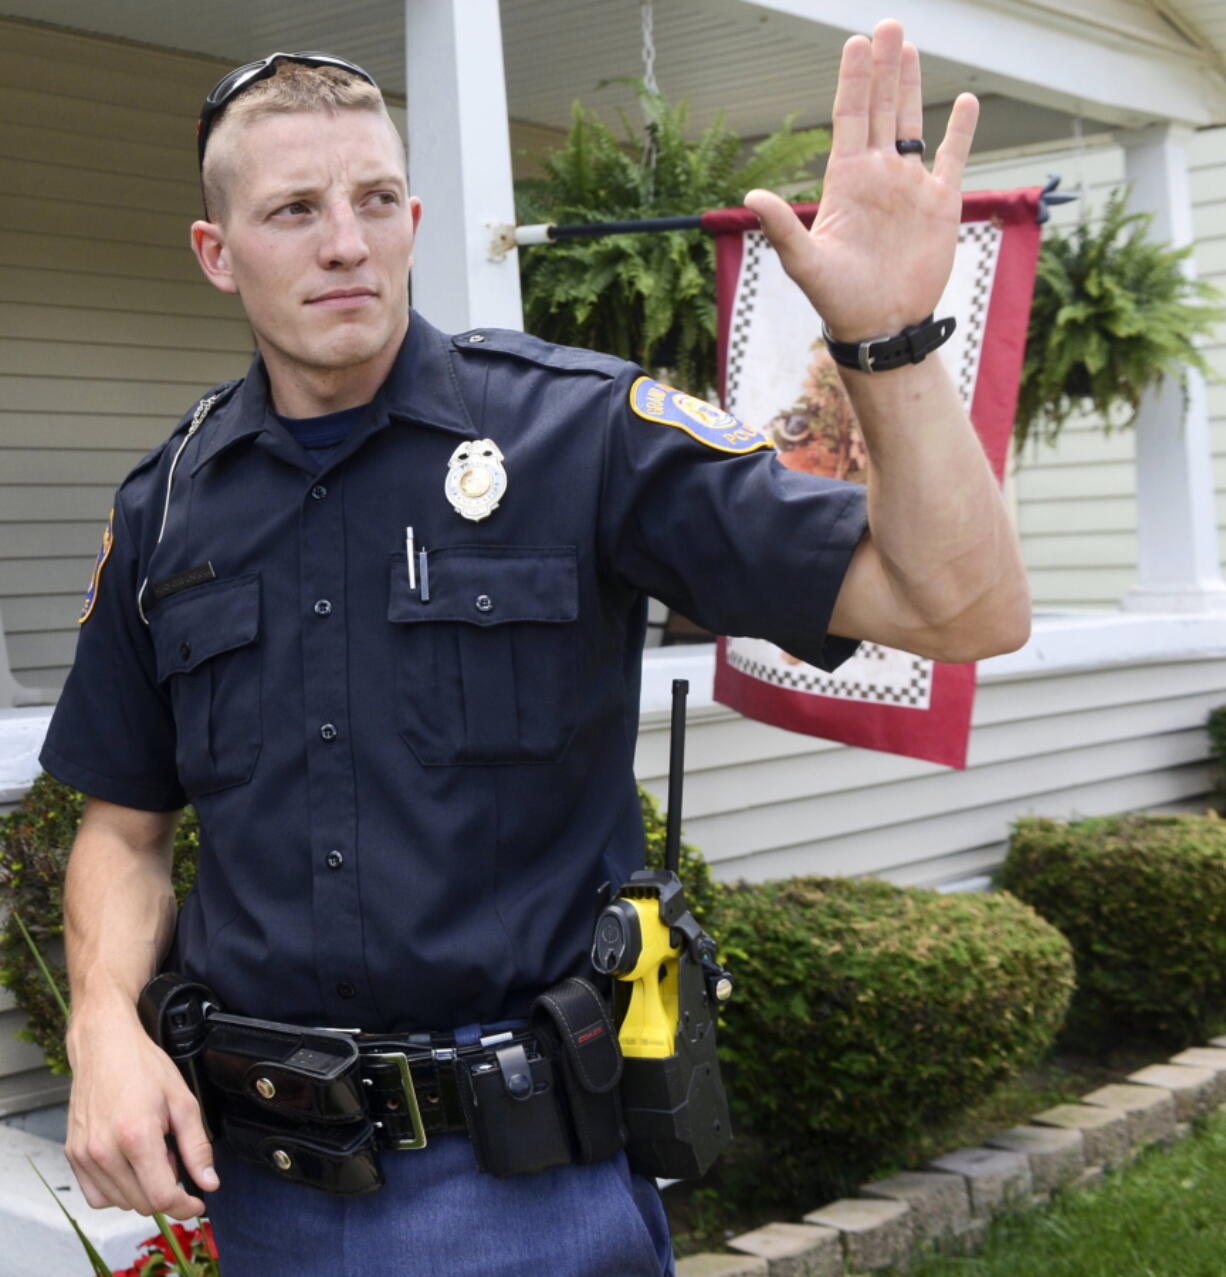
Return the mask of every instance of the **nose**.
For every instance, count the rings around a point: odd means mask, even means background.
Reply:
[[[345,201],[339,201],[329,206],[327,215],[322,224],[323,231],[319,247],[321,265],[328,269],[351,268],[362,263],[368,255],[368,248],[360,221],[352,205]]]

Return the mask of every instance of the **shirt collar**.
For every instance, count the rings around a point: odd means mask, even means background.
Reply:
[[[461,397],[453,361],[452,341],[412,309],[408,329],[390,373],[376,396],[370,421],[370,432],[395,419],[475,439],[477,433]],[[267,380],[262,358],[257,354],[237,392],[202,425],[200,450],[190,472],[194,474],[223,451],[239,441],[279,427],[269,403]]]

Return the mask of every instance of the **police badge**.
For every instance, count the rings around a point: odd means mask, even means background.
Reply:
[[[507,488],[507,474],[502,464],[503,455],[493,440],[483,439],[459,445],[451,456],[445,484],[445,494],[455,510],[462,516],[473,521],[484,519],[496,509]]]

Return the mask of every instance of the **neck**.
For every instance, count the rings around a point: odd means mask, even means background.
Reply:
[[[324,415],[363,405],[372,401],[391,370],[407,332],[409,320],[407,312],[404,322],[392,340],[371,359],[360,364],[341,368],[310,367],[289,359],[278,349],[258,337],[257,342],[267,373],[272,408],[280,415],[297,420]]]

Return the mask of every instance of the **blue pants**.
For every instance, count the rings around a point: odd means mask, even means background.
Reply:
[[[221,1189],[204,1197],[214,1230],[224,1277],[503,1277],[673,1277],[674,1266],[667,1222],[655,1184],[628,1171],[624,1155],[593,1165],[559,1167],[536,1174],[499,1178],[477,1172],[471,1145],[464,1135],[435,1136],[424,1150],[380,1154],[385,1183],[376,1193],[347,1198],[281,1181],[273,1170],[236,1159],[219,1138],[214,1147]]]

